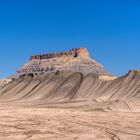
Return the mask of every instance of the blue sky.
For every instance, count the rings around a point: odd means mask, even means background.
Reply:
[[[140,57],[140,0],[71,0],[12,0],[0,0],[0,78],[6,77],[15,72],[17,68],[18,68],[28,61],[30,55],[38,53],[42,53],[62,51],[69,50],[70,48],[81,47],[87,47],[91,54],[92,58],[97,60],[110,72],[115,75],[122,75],[126,73],[130,69],[140,69],[140,62],[139,64]]]

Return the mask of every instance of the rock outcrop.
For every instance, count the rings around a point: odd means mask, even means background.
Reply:
[[[59,71],[76,72],[80,72],[84,75],[86,75],[90,73],[93,73],[99,75],[108,75],[108,73],[104,70],[103,66],[95,61],[96,60],[91,59],[89,53],[86,48],[74,48],[76,49],[71,49],[70,51],[58,53],[52,53],[44,54],[32,55],[29,62],[22,67],[17,71],[17,74],[20,75],[31,73],[35,74],[44,73],[46,74]]]

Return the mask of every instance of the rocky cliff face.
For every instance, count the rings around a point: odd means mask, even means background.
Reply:
[[[19,75],[31,73],[36,74],[43,73],[47,74],[48,73],[60,71],[76,72],[80,72],[84,75],[86,75],[90,73],[93,73],[99,75],[108,75],[108,73],[104,70],[103,66],[95,61],[96,60],[91,59],[89,53],[86,48],[76,48],[65,52],[57,53],[40,54],[34,55],[31,56],[30,61],[18,70],[17,73]]]

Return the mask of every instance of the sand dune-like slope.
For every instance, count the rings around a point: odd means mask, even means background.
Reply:
[[[72,107],[70,106],[79,107],[89,107],[95,109],[99,109],[117,111],[123,111],[140,112],[140,72],[136,71],[130,71],[127,75],[108,81],[100,79],[96,74],[90,74],[84,77],[81,73],[70,73],[66,72],[52,73],[45,75],[46,74],[31,76],[25,76],[0,86],[0,103],[7,104],[11,103],[17,105],[35,106],[50,107],[56,106],[57,107]]]
[[[1,79],[0,82],[0,88],[6,84],[12,81],[9,79]]]

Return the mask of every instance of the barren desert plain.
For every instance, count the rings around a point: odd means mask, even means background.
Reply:
[[[140,140],[140,113],[122,112],[106,112],[101,110],[83,109],[75,109],[71,108],[67,109],[61,108],[46,108],[24,107],[20,107],[1,105],[0,108],[0,139],[3,140]]]

